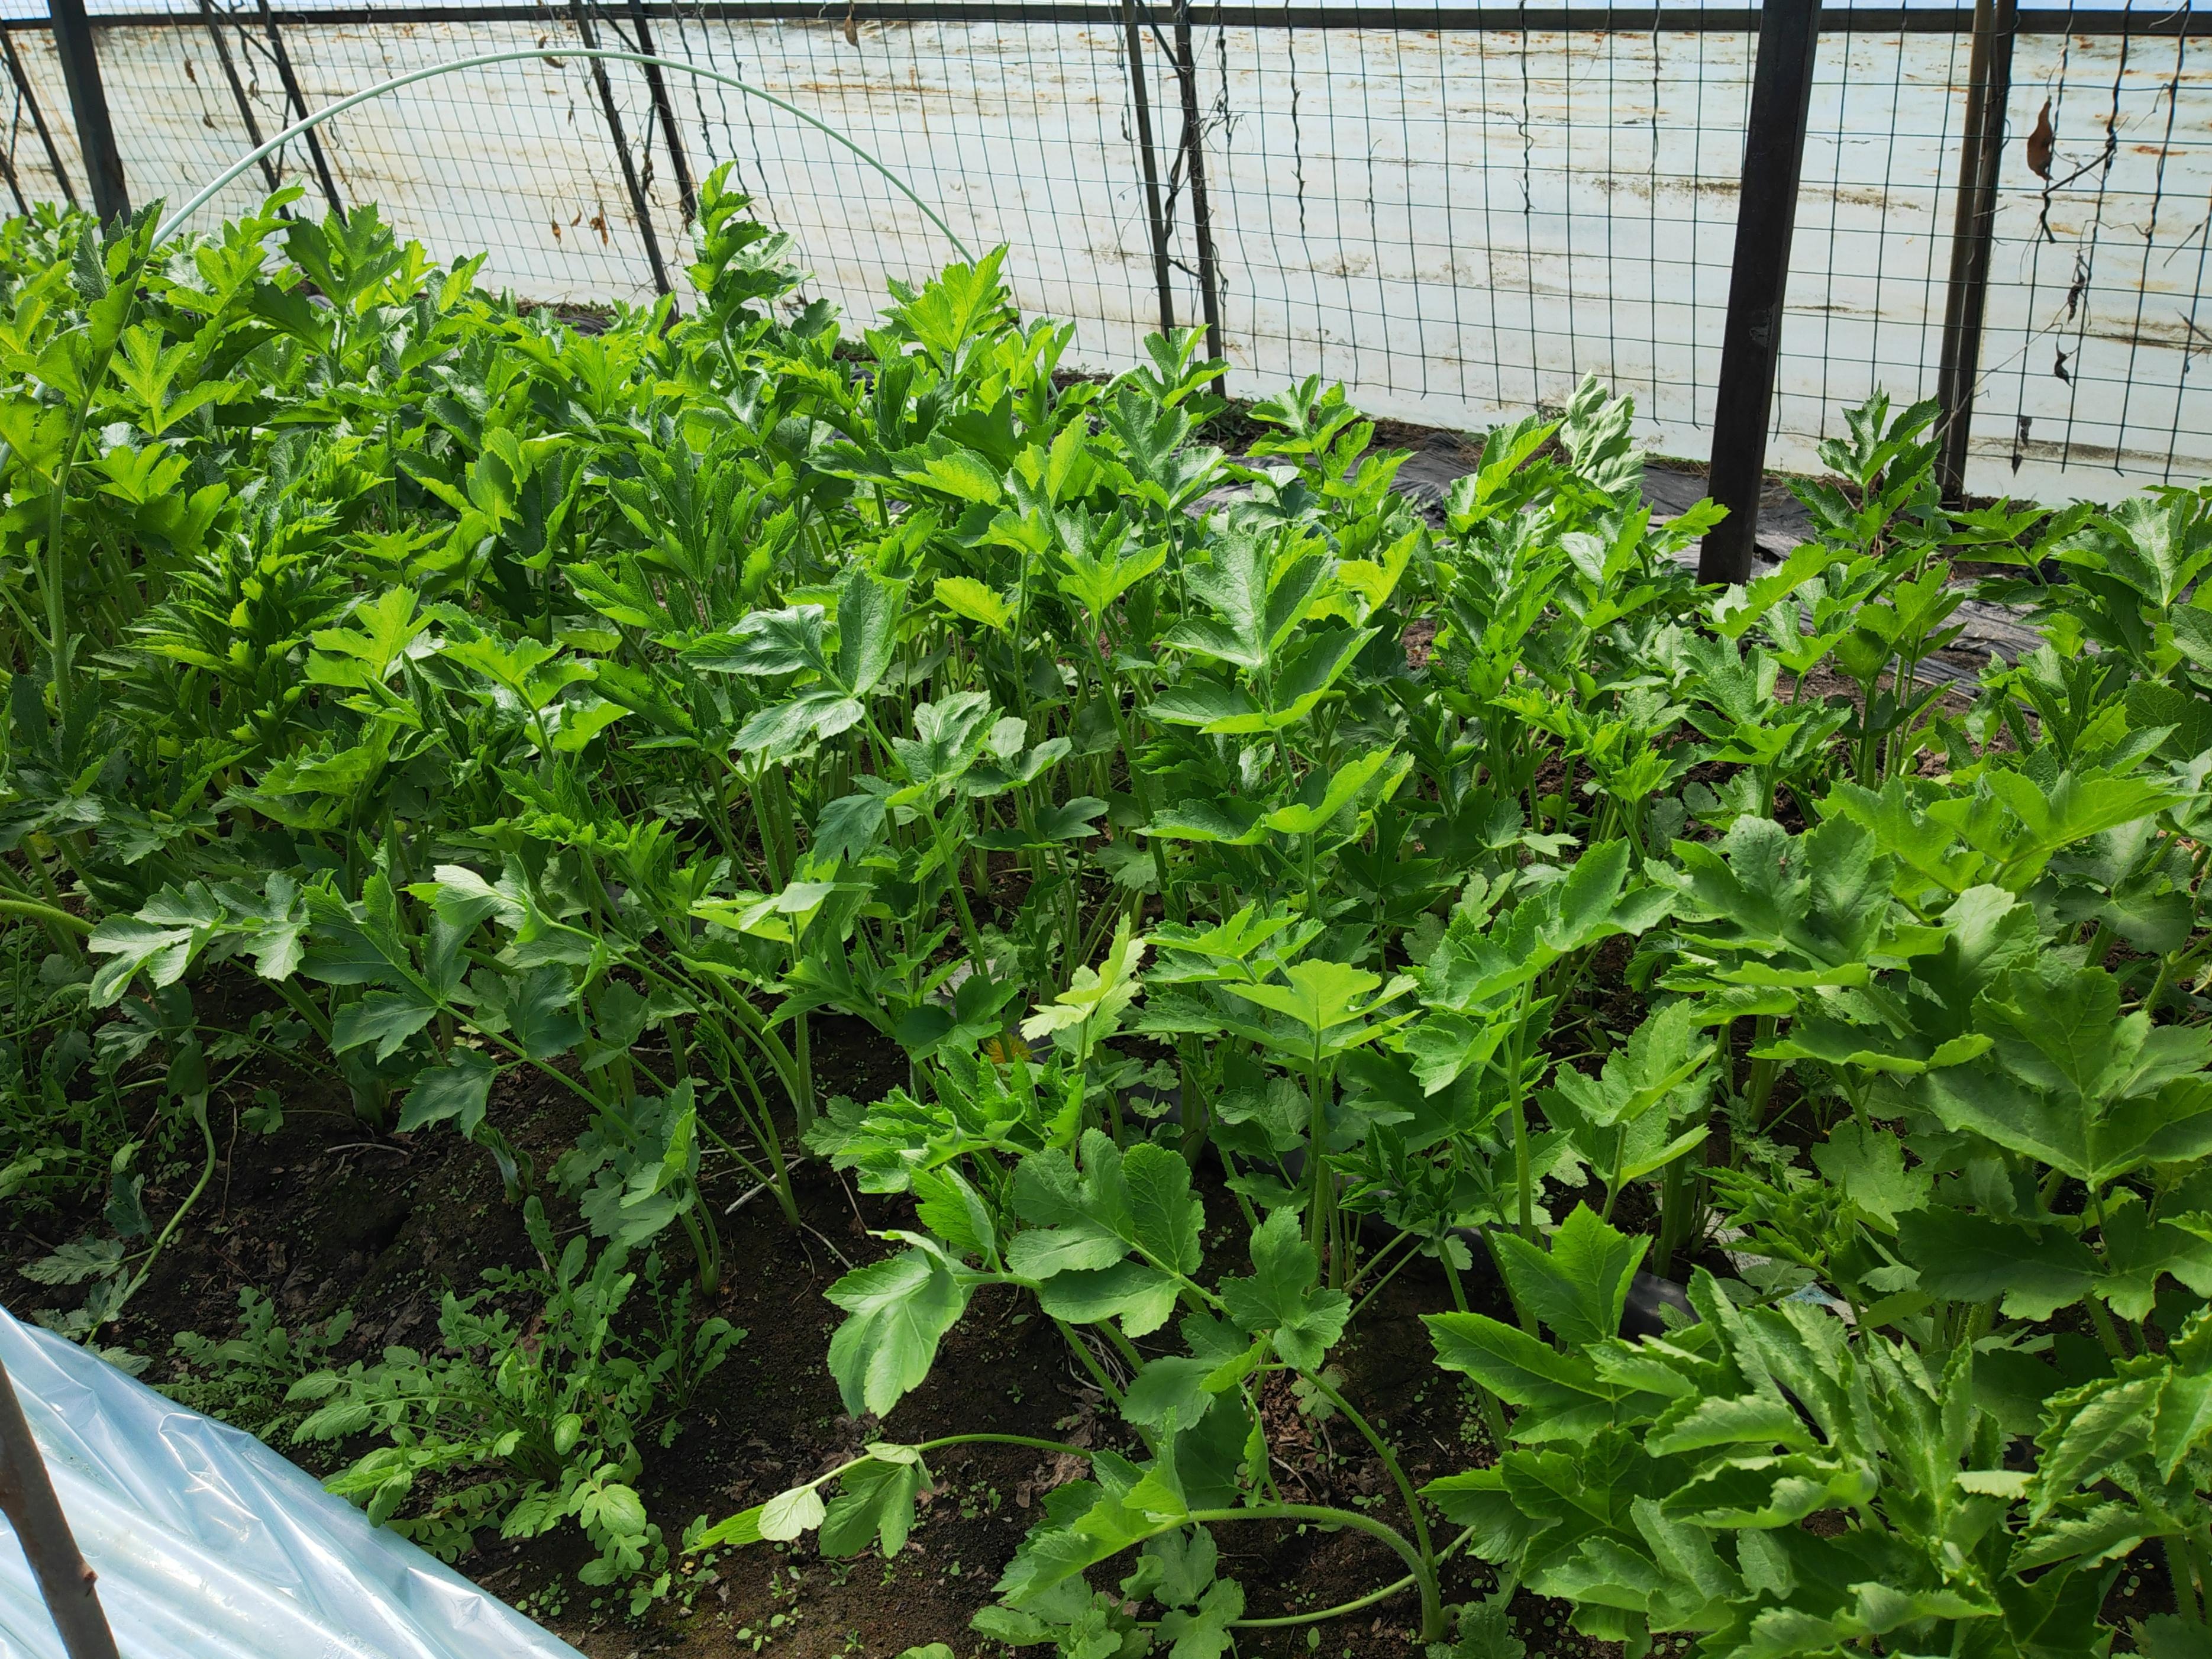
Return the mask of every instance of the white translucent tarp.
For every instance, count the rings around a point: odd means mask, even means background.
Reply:
[[[98,1589],[123,1655],[131,1659],[583,1659],[577,1651],[365,1516],[252,1436],[179,1406],[70,1342],[19,1323],[0,1310],[0,1351],[82,1552],[98,1574]],[[63,1650],[27,1565],[7,1523],[0,1520],[0,1659],[63,1659]]]

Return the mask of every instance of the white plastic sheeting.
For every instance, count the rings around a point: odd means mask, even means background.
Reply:
[[[99,1575],[98,1588],[122,1653],[131,1659],[582,1659],[577,1651],[364,1515],[250,1435],[181,1407],[74,1345],[0,1313],[0,1350],[82,1553]],[[5,1521],[0,1521],[0,1659],[63,1659],[63,1651],[27,1565]]]

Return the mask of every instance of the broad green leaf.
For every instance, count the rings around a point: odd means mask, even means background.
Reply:
[[[1571,1348],[1579,1349],[1618,1335],[1630,1285],[1650,1242],[1644,1237],[1631,1238],[1610,1226],[1586,1206],[1580,1204],[1551,1237],[1548,1252],[1512,1233],[1495,1232],[1490,1241],[1517,1305],[1534,1314]]]
[[[510,1035],[526,1057],[538,1061],[555,1058],[583,1040],[586,1031],[574,1008],[576,990],[568,975],[556,967],[535,968],[506,981],[503,1009]]]
[[[1220,1579],[1207,1588],[1194,1609],[1170,1611],[1158,1626],[1158,1638],[1170,1644],[1166,1659],[1220,1659],[1236,1646],[1231,1626],[1245,1615],[1245,1595],[1240,1584],[1233,1579]]]
[[[1275,1012],[1303,1032],[1305,1042],[1322,1054],[1338,1052],[1379,1036],[1382,1028],[1367,1024],[1381,1010],[1413,988],[1414,981],[1401,975],[1385,985],[1379,975],[1340,962],[1308,957],[1281,970],[1285,983],[1225,981],[1221,988],[1232,996]]]
[[[2157,1518],[2129,1504],[2106,1501],[2082,1512],[2032,1528],[2015,1545],[2007,1562],[2008,1571],[2025,1573],[2066,1561],[2086,1569],[2127,1555],[2143,1541],[2165,1531]]]
[[[988,694],[979,691],[957,692],[938,702],[920,703],[914,710],[915,738],[892,738],[891,747],[910,788],[892,799],[896,805],[921,793],[947,790],[975,763],[990,722],[992,706]]]
[[[879,1541],[884,1559],[892,1561],[904,1545],[912,1529],[916,1498],[927,1483],[927,1473],[918,1459],[890,1461],[872,1457],[840,1476],[840,1494],[828,1502],[819,1523],[819,1546],[823,1554],[833,1559],[858,1554],[872,1541]]]
[[[1323,777],[1310,777],[1299,801],[1267,814],[1264,822],[1269,830],[1280,834],[1310,836],[1322,830],[1367,788],[1395,757],[1391,749],[1372,750],[1332,770]],[[1316,797],[1310,802],[1304,798],[1310,794]],[[1325,784],[1325,787],[1313,788],[1316,783]]]
[[[1802,1452],[1815,1449],[1818,1444],[1802,1415],[1778,1395],[1751,1395],[1731,1397],[1686,1397],[1664,1413],[1646,1440],[1646,1449],[1656,1458],[1721,1447],[1750,1445],[1765,1451],[1778,1446]]]
[[[397,1128],[400,1133],[410,1133],[434,1123],[453,1121],[464,1138],[471,1137],[485,1115],[491,1087],[498,1074],[497,1063],[477,1050],[457,1048],[451,1052],[447,1064],[423,1071],[403,1101]]]
[[[1238,686],[1206,679],[1193,679],[1161,689],[1147,704],[1146,714],[1154,720],[1168,724],[1194,726],[1207,733],[1247,733],[1266,729],[1266,713],[1255,697]]]
[[[879,836],[888,812],[887,801],[883,794],[864,790],[828,803],[822,810],[815,828],[811,851],[818,860],[841,860],[855,865],[873,848]]]
[[[331,1047],[337,1054],[374,1043],[377,1060],[387,1060],[411,1036],[428,1024],[438,1014],[437,1006],[410,988],[400,992],[372,990],[359,1001],[344,1005],[333,1014]]]
[[[1454,1313],[1425,1316],[1441,1367],[1469,1376],[1504,1401],[1523,1410],[1513,1428],[1516,1440],[1554,1440],[1585,1435],[1611,1420],[1611,1391],[1601,1384],[1589,1361],[1579,1355],[1564,1354],[1528,1333],[1477,1313]]]
[[[877,688],[888,669],[896,648],[897,627],[903,601],[903,587],[878,579],[863,567],[855,566],[841,588],[836,620],[839,637],[835,671],[843,690],[853,697],[866,697]]]
[[[990,506],[1000,501],[1003,495],[1000,476],[976,454],[968,450],[958,450],[932,456],[919,468],[904,474],[908,478],[963,500]]]
[[[1186,1424],[1198,1421],[1211,1403],[1206,1383],[1217,1367],[1212,1360],[1194,1357],[1170,1355],[1150,1359],[1129,1382],[1120,1414],[1126,1419],[1142,1427],[1161,1429],[1170,1419]]]
[[[1711,1528],[1770,1528],[1792,1526],[1823,1509],[1857,1506],[1872,1498],[1878,1481],[1873,1468],[1852,1461],[1799,1453],[1739,1457],[1697,1475],[1661,1500],[1662,1514]]]
[[[2037,1233],[2015,1224],[1947,1207],[1933,1206],[1900,1216],[1898,1229],[1900,1255],[1917,1267],[1921,1288],[1936,1296],[1977,1302],[2002,1297],[2002,1310],[2009,1316],[2043,1320],[2088,1291],[2099,1274],[2098,1261],[2086,1247],[2050,1225]]]
[[[972,1280],[963,1280],[934,1253],[916,1248],[848,1273],[829,1289],[829,1298],[849,1315],[832,1337],[827,1359],[847,1411],[856,1417],[865,1412],[884,1415],[927,1377],[940,1340],[964,1311]]]
[[[199,930],[191,924],[157,925],[133,915],[104,919],[88,941],[91,951],[111,957],[95,969],[89,993],[93,1007],[105,1007],[118,1000],[134,977],[143,971],[154,988],[176,982],[184,975],[194,954]]]
[[[772,676],[805,672],[826,675],[830,668],[825,653],[826,613],[820,605],[806,605],[780,611],[751,612],[727,635],[701,641],[684,653],[692,666],[704,671],[754,676]]]
[[[1016,1234],[1007,1247],[1008,1267],[1025,1277],[1046,1279],[1064,1273],[1112,1267],[1133,1250],[1162,1271],[1186,1275],[1196,1272],[1200,1261],[1201,1201],[1191,1192],[1188,1166],[1178,1154],[1151,1143],[1139,1143],[1123,1154],[1106,1135],[1094,1129],[1084,1136],[1082,1170],[1056,1148],[1030,1155],[1016,1169],[1012,1201],[1018,1214],[1035,1225]]]
[[[1015,618],[1015,609],[1004,598],[972,577],[957,576],[938,579],[933,589],[935,599],[955,615],[1001,633],[1009,629]]]
[[[1180,1154],[1153,1143],[1143,1142],[1129,1149],[1123,1158],[1122,1172],[1129,1194],[1133,1245],[1149,1260],[1165,1270],[1188,1276],[1197,1274],[1201,1263],[1204,1205],[1192,1192],[1190,1166]]]
[[[747,753],[784,752],[813,741],[836,736],[857,724],[866,714],[863,703],[832,687],[816,686],[762,711],[747,720],[732,738],[732,747]]]
[[[1126,1335],[1136,1340],[1160,1328],[1175,1313],[1181,1289],[1178,1280],[1142,1261],[1127,1259],[1104,1267],[1063,1271],[1044,1279],[1036,1291],[1039,1307],[1049,1316],[1071,1322],[1091,1323],[1118,1319]]]
[[[1832,1127],[1827,1141],[1812,1149],[1812,1159],[1824,1177],[1854,1204],[1887,1230],[1895,1231],[1900,1214],[1925,1207],[1932,1190],[1932,1178],[1923,1168],[1906,1169],[1902,1144],[1893,1134],[1846,1117]]]
[[[1192,799],[1158,808],[1140,833],[1162,839],[1252,846],[1266,839],[1265,809],[1258,803],[1240,799]]]
[[[812,1484],[790,1489],[769,1499],[762,1508],[757,1525],[763,1539],[771,1541],[790,1541],[822,1525],[825,1516],[825,1505],[817,1489]]]
[[[1139,971],[1149,944],[1144,937],[1133,935],[1127,916],[1119,922],[1107,955],[1097,968],[1078,968],[1067,989],[1021,1023],[1022,1036],[1033,1042],[1049,1036],[1057,1046],[1078,1061],[1088,1061],[1102,1042],[1115,1032],[1126,1009],[1143,988]]]
[[[1341,1336],[1352,1304],[1342,1291],[1318,1288],[1318,1256],[1300,1233],[1298,1212],[1287,1207],[1274,1211],[1251,1236],[1250,1253],[1254,1273],[1250,1277],[1224,1279],[1217,1289],[1222,1303],[1239,1328],[1252,1335],[1270,1333],[1274,1347],[1286,1363],[1304,1370],[1319,1370],[1328,1350]]]

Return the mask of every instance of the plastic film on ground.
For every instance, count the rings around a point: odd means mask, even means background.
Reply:
[[[136,1659],[581,1659],[574,1650],[320,1486],[313,1478],[246,1433],[182,1407],[65,1340],[21,1324],[0,1310],[0,1350],[82,1553],[99,1575],[99,1590],[122,1653]],[[5,1521],[0,1521],[0,1659],[63,1659],[63,1650],[24,1557]]]

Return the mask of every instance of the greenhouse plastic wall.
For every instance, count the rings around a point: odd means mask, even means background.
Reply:
[[[248,1434],[179,1407],[71,1341],[20,1324],[0,1310],[0,1350],[82,1553],[98,1576],[99,1593],[123,1654],[132,1659],[582,1659],[578,1652],[367,1516]],[[0,1654],[13,1659],[64,1659],[61,1644],[21,1551],[0,1520]]]
[[[1753,45],[1749,13],[1467,11],[844,4],[791,9],[600,0],[586,15],[604,46],[633,46],[642,12],[659,52],[741,76],[839,127],[935,204],[970,246],[1011,245],[1010,272],[1024,309],[1075,320],[1084,367],[1126,365],[1160,313],[1135,106],[1143,88],[1164,201],[1171,307],[1179,323],[1203,315],[1191,159],[1204,176],[1231,390],[1249,396],[1320,373],[1376,415],[1461,430],[1558,402],[1587,374],[1631,391],[1654,450],[1698,460],[1709,444]],[[2212,336],[2197,317],[2212,207],[2212,67],[2185,11],[2022,13],[2014,49],[1966,485],[1977,493],[2096,497],[2212,473],[2212,396],[2192,365]],[[1825,14],[1768,460],[1814,470],[1820,441],[1877,386],[1905,400],[1936,390],[1971,50],[1962,12]],[[534,300],[586,304],[653,296],[647,245],[590,68],[574,58],[471,70],[423,82],[335,119],[321,136],[337,187],[445,256],[489,249],[484,280]],[[271,42],[280,40],[309,108],[406,70],[475,52],[577,43],[579,9],[568,5],[282,9],[170,0],[168,13],[94,8],[103,73],[133,199],[182,198],[246,148],[247,129],[213,42],[220,34],[262,133],[291,117]],[[915,281],[953,256],[944,238],[882,179],[784,112],[702,79],[667,77],[686,176],[725,161],[797,244],[820,289],[865,321],[891,278]],[[655,239],[679,289],[686,234],[678,172],[642,73],[617,63],[608,81]],[[78,169],[58,67],[41,17],[7,31],[68,169]],[[52,196],[56,184],[20,94],[7,140],[23,189]],[[247,207],[266,186],[252,171],[211,204],[202,222]],[[279,174],[322,205],[312,157],[295,143]],[[1177,52],[1186,39],[1200,142],[1188,145]]]

